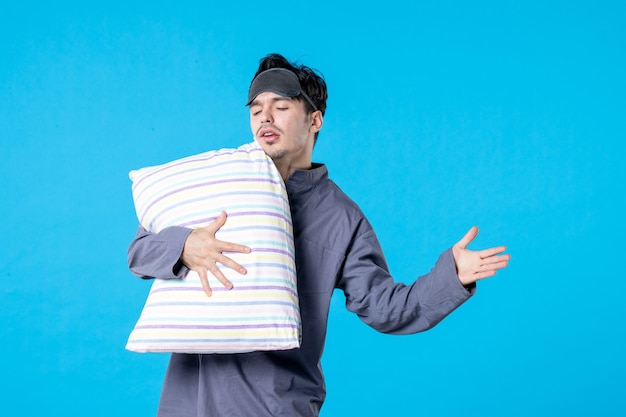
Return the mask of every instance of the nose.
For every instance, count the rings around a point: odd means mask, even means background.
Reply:
[[[272,123],[273,119],[272,118],[271,109],[269,106],[265,106],[261,111],[260,115],[260,119],[261,123]]]

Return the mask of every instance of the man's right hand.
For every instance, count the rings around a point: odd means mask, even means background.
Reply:
[[[227,216],[225,212],[221,212],[214,222],[205,227],[193,230],[186,239],[181,257],[183,264],[198,274],[204,290],[207,296],[211,296],[212,291],[208,281],[207,271],[220,281],[227,289],[232,289],[233,285],[224,275],[217,265],[219,263],[234,270],[242,274],[247,274],[246,269],[228,257],[223,254],[223,252],[229,252],[250,253],[251,249],[247,246],[221,241],[215,238],[216,232],[225,224]]]

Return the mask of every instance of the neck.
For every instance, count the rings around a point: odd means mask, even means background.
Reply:
[[[310,159],[305,163],[291,163],[287,161],[278,161],[274,160],[275,165],[279,172],[284,182],[286,182],[293,172],[297,170],[307,170],[311,169],[312,165]]]

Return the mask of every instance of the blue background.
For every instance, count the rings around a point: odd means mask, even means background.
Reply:
[[[131,275],[126,267],[126,249],[137,228],[127,171],[211,149],[236,146],[251,139],[245,102],[248,85],[262,55],[276,51],[322,71],[329,86],[328,112],[313,159],[327,163],[332,177],[361,207],[375,227],[397,280],[408,282],[429,270],[438,256],[476,223],[482,230],[472,248],[506,244],[513,258],[508,269],[479,285],[478,294],[430,332],[405,337],[378,335],[345,310],[341,293],[333,297],[327,345],[323,362],[329,395],[322,416],[436,415],[440,416],[619,415],[626,413],[624,218],[626,87],[626,8],[621,1],[541,1],[323,2],[230,2],[122,3],[13,2],[0,6],[0,184],[2,188],[0,254],[0,407],[2,415],[154,416],[168,355],[130,353],[123,348],[150,286]]]

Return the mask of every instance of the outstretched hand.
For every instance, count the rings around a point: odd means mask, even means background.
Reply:
[[[478,233],[478,229],[475,225],[466,234],[463,238],[452,247],[453,256],[455,261],[458,277],[463,285],[471,284],[479,280],[495,275],[497,271],[506,267],[511,255],[499,255],[506,250],[506,247],[502,246],[476,251],[468,250],[467,247],[474,239]]]
[[[246,274],[247,272],[245,268],[230,258],[224,255],[223,252],[231,252],[248,253],[252,250],[246,246],[228,242],[221,241],[215,238],[216,232],[225,224],[227,216],[225,212],[221,212],[214,222],[205,227],[201,228],[195,229],[190,233],[185,242],[181,258],[184,265],[198,274],[204,290],[207,296],[212,296],[212,291],[208,281],[208,277],[207,272],[209,272],[216,278],[228,289],[232,289],[233,285],[224,275],[217,265],[219,263],[241,274]]]

